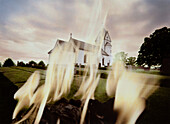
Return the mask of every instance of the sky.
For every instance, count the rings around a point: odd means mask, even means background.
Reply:
[[[53,48],[55,44],[57,39],[62,39],[68,41],[71,33],[74,38],[86,41],[87,38],[91,32],[91,28],[95,25],[95,33],[96,35],[99,28],[103,24],[105,29],[109,32],[112,42],[112,47],[114,52],[118,52],[123,51],[129,54],[127,56],[137,56],[139,50],[144,38],[148,36],[152,33],[157,29],[164,27],[170,27],[170,0],[104,0],[108,2],[107,3],[102,0],[102,4],[96,4],[96,0],[0,0],[0,62],[3,63],[5,59],[10,57],[15,61],[22,61],[27,62],[31,60],[39,61],[42,60],[48,63],[48,52]]]

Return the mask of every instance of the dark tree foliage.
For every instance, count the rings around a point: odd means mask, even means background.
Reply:
[[[0,61],[0,63],[0,68],[2,65]]]
[[[148,65],[150,67],[152,65],[162,65],[162,62],[163,58],[164,58],[170,55],[170,28],[165,27],[160,29],[155,30],[155,32],[148,37],[145,37],[144,39],[144,43],[141,45],[137,60],[137,64],[140,65]]]
[[[18,60],[17,65],[18,66],[25,67],[26,65],[23,61],[19,62]]]
[[[136,57],[128,57],[126,61],[126,65],[134,65],[136,62]]]
[[[45,67],[45,63],[42,61],[41,60],[38,64],[38,68],[40,68],[44,69]]]
[[[31,60],[28,64],[29,67],[37,67],[37,63],[35,61]]]
[[[15,65],[11,58],[7,58],[9,59],[6,59],[3,65],[3,67],[6,67],[15,66]]]

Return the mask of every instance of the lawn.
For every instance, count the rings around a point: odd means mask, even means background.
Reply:
[[[26,67],[1,67],[0,69],[0,73],[1,73],[11,81],[14,85],[18,86],[19,89],[27,80],[33,72],[37,70],[40,71],[41,79],[40,78],[40,83],[44,83],[45,79],[45,70],[38,69],[34,68]],[[107,100],[108,98],[106,94],[105,85],[106,87],[106,79],[101,78],[97,87],[95,91],[95,98],[100,101],[103,102]],[[82,76],[76,75],[74,78],[73,82],[71,86],[71,91],[68,96],[68,97],[70,100],[78,89],[80,85],[82,78]],[[100,73],[106,71],[101,70]]]
[[[136,69],[132,71],[135,71],[133,72],[141,73],[152,74],[159,75],[160,74],[160,70],[149,70],[145,71],[144,69]]]
[[[170,123],[170,117],[169,119],[170,111],[170,78],[168,77],[164,77],[162,81],[161,79],[160,86],[146,101],[146,108],[145,110],[139,118],[137,122],[139,124],[150,124],[154,123],[158,124],[162,123],[167,124],[165,123]],[[40,72],[41,78],[40,82],[43,83],[45,79],[45,70],[38,69],[25,67],[1,67],[0,69],[0,73],[4,75],[7,79],[15,85],[19,87],[21,87],[26,81],[29,77],[35,70],[39,70]],[[106,88],[105,90],[106,84],[106,79],[102,78],[101,78],[97,87],[95,91],[95,98],[100,101],[103,102],[109,99],[107,95],[106,94]],[[82,76],[80,75],[75,75],[75,77],[71,86],[71,91],[68,95],[67,97],[68,99],[72,98],[75,93],[78,89],[82,79]],[[108,72],[101,70],[100,73],[108,73]],[[1,85],[5,82],[0,82],[0,86]],[[153,75],[149,74],[153,77],[155,77],[155,75]],[[157,75],[158,76],[162,77],[163,76]]]
[[[4,73],[2,74],[9,79],[12,83],[20,88],[27,80],[33,72],[37,70],[40,71],[41,78],[40,82],[44,82],[45,78],[45,70],[38,69],[34,68],[26,67],[1,67],[0,69],[0,73]]]
[[[169,118],[170,114],[170,88],[162,87],[161,87],[155,91],[147,100],[146,103],[146,107],[144,111],[139,118],[137,122],[137,124],[169,124],[170,122],[170,116]]]

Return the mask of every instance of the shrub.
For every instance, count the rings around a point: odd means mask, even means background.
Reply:
[[[37,66],[37,68],[44,69],[45,69],[45,63],[42,61],[40,61]]]
[[[101,73],[100,78],[102,78],[107,79],[108,75],[108,73]]]
[[[9,59],[6,59],[3,65],[3,67],[6,67],[15,66],[15,65],[11,58],[7,58]]]
[[[81,65],[81,68],[85,68],[85,65]]]
[[[25,63],[21,61],[20,63],[18,60],[17,65],[18,66],[25,67],[27,65]]]
[[[107,70],[107,67],[100,67],[97,69],[103,70]]]
[[[36,68],[37,67],[37,63],[35,61],[31,60],[28,64],[27,66],[30,67]]]
[[[74,74],[79,75],[83,75],[84,73],[84,71],[82,70],[76,70],[76,73]]]

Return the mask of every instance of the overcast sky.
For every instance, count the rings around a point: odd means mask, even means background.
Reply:
[[[72,33],[74,38],[84,40],[89,32],[87,27],[92,24],[96,22],[89,19],[96,15],[93,13],[95,0],[0,0],[0,62],[9,57],[15,60],[23,60],[26,62],[33,60],[37,61],[41,60],[48,61],[48,51],[53,48],[57,39],[69,40],[69,34]],[[108,30],[112,40],[113,46],[113,51],[118,52],[123,51],[128,53],[128,56],[137,56],[138,51],[140,47],[143,42],[144,37],[149,36],[156,29],[161,28],[165,26],[170,27],[170,0],[114,0],[110,3],[103,6],[106,8],[101,11],[103,15],[104,10],[110,8],[107,16],[105,25],[105,29]],[[99,17],[103,19],[103,16]]]

